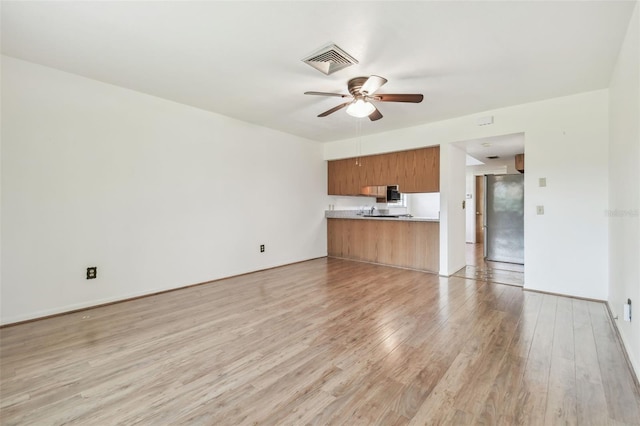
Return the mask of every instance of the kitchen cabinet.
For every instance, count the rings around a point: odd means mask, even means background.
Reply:
[[[404,151],[338,160],[328,161],[328,195],[360,195],[361,187],[372,186],[399,185],[400,192],[407,193],[439,192],[439,175],[440,151],[438,146]]]
[[[386,200],[387,194],[387,186],[366,186],[361,188],[361,190],[360,194],[368,197],[385,198]]]
[[[377,177],[379,174],[381,163],[377,156],[367,156],[359,158],[360,168],[361,169],[360,174],[363,186],[373,186],[380,185],[376,182],[378,181]]]
[[[398,181],[399,188],[402,193],[420,193],[439,192],[439,177],[440,173],[439,162],[439,147],[432,147],[421,149],[408,151],[404,151],[402,161],[397,162],[403,166],[403,171],[402,176]]]
[[[327,236],[328,256],[337,257],[408,268],[432,272],[437,272],[439,268],[439,223],[396,220],[364,219],[347,219],[329,218],[327,222]]]
[[[328,161],[328,195],[360,195],[360,190],[363,185],[361,177],[361,167],[357,165],[355,159],[347,159]]]
[[[525,168],[524,161],[524,154],[517,154],[515,157],[515,166],[516,170],[520,172],[520,173],[524,173]]]

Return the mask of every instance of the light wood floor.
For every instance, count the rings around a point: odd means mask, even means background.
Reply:
[[[129,425],[346,424],[350,425],[463,424],[554,424],[607,425],[640,424],[640,397],[603,304],[524,291],[517,287],[458,278],[448,279],[425,273],[337,259],[321,259],[0,330],[1,356],[0,418],[3,425],[66,424],[99,425]]]
[[[488,261],[484,258],[484,249],[482,243],[470,244],[472,243],[467,243],[465,247],[466,249],[466,264],[481,269],[489,269],[519,272],[524,272],[524,265],[512,263]]]
[[[454,276],[496,283],[513,285],[522,287],[524,284],[524,265],[489,261],[484,260],[483,244],[466,244],[466,260],[467,266],[454,273]]]

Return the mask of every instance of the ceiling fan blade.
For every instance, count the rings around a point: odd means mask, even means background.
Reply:
[[[381,119],[383,116],[377,108],[368,116],[371,121],[375,121]]]
[[[423,94],[381,94],[375,96],[374,100],[378,101],[387,102],[401,102],[418,103],[422,102],[423,98]]]
[[[351,95],[335,93],[322,92],[308,91],[309,92],[304,92],[305,95],[311,95],[328,96],[339,97],[344,98],[351,97]]]
[[[374,93],[387,82],[387,79],[375,75],[371,75],[361,87],[360,92],[365,95],[371,95]]]
[[[346,102],[328,110],[318,115],[318,117],[324,117],[329,115],[345,107],[351,103],[352,102]]]

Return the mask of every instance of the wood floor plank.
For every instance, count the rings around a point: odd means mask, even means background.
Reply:
[[[611,425],[640,424],[640,397],[604,304],[524,291],[517,287],[457,277],[445,278],[432,274],[338,259],[324,258],[134,300],[0,329],[0,424],[5,425],[46,424],[189,424],[200,425],[361,424],[399,425],[416,424],[574,424]]]
[[[573,309],[572,300],[565,298],[557,298],[556,316],[553,339],[553,345],[549,377],[548,392],[545,419],[545,424],[554,425],[565,424],[577,424],[577,396],[573,326]]]
[[[608,409],[609,419],[613,421],[633,424],[640,415],[639,392],[631,377],[623,372],[628,371],[628,365],[620,348],[620,344],[609,320],[609,316],[603,304],[588,304],[589,312],[594,334],[602,382]]]
[[[606,399],[601,377],[594,335],[589,312],[589,306],[592,302],[580,300],[572,300],[574,334],[577,408],[577,423],[581,425],[589,425],[596,426],[608,423],[608,413]]]
[[[542,302],[535,326],[535,330],[528,355],[525,368],[515,397],[512,401],[517,401],[511,414],[514,424],[544,424],[548,394],[549,373],[551,364],[556,311],[557,297],[550,295],[542,295]]]

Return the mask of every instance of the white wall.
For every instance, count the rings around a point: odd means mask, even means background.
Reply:
[[[405,194],[407,201],[407,209],[410,214],[416,217],[433,218],[438,219],[440,215],[440,193],[416,193],[412,194]]]
[[[526,140],[525,207],[525,288],[603,300],[608,298],[608,222],[603,213],[608,203],[608,89],[596,91],[505,108],[370,136],[362,138],[361,155],[366,155],[436,145],[444,145],[453,142],[524,132]],[[353,152],[353,140],[325,143],[325,159],[348,158]],[[494,115],[494,125],[480,127],[476,125],[476,117]],[[536,205],[545,205],[546,215],[536,216]],[[538,177],[546,177],[548,186],[544,188],[537,187]],[[454,249],[457,257],[465,249],[463,240],[461,246]],[[443,221],[444,209],[441,205]]]
[[[357,210],[365,206],[369,207],[377,205],[375,197],[353,196],[328,196],[328,203],[334,207],[334,210]]]
[[[179,104],[11,58],[2,57],[2,253],[1,322],[7,323],[201,282],[326,255],[326,166],[320,144]],[[87,266],[98,266],[98,279],[86,280],[84,276]],[[259,254],[259,244],[266,244],[266,253]]]
[[[465,183],[466,153],[452,144],[445,144],[440,146],[440,157],[441,161],[440,170],[440,207],[441,211],[440,218],[440,275],[449,276],[462,268],[466,265],[465,235],[465,209],[463,202],[466,206],[465,193],[466,187]]]
[[[609,285],[609,304],[614,314],[618,316],[617,324],[637,374],[640,374],[640,123],[640,26],[639,22],[640,4],[636,3],[635,11],[628,27],[626,37],[620,52],[610,85],[610,139],[609,178],[609,260],[610,264]],[[623,316],[622,305],[630,297],[634,310],[631,323],[622,321]]]

